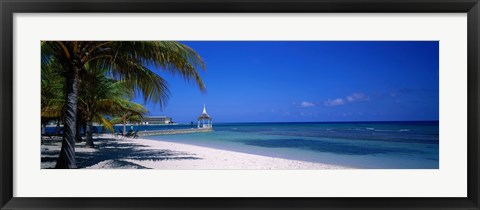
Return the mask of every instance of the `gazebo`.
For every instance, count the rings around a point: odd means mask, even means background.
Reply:
[[[201,115],[197,118],[198,122],[197,128],[202,129],[208,129],[212,128],[212,118],[207,114],[206,109],[204,104],[204,106],[203,111]]]

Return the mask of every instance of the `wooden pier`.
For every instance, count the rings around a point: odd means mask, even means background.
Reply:
[[[190,129],[177,129],[163,130],[139,131],[138,134],[139,136],[158,135],[177,134],[195,133],[206,132],[210,132],[214,130],[211,128],[199,128],[201,129],[196,128],[192,128]]]

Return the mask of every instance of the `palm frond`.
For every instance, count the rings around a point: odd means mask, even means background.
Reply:
[[[160,105],[162,109],[168,100],[169,92],[167,82],[157,74],[147,67],[154,66],[160,68],[173,74],[178,74],[186,80],[195,82],[201,91],[206,91],[206,87],[196,69],[205,69],[205,64],[202,58],[192,49],[187,46],[175,41],[124,41],[122,42],[96,43],[97,48],[91,51],[91,58],[88,63],[96,68],[107,68],[111,70],[110,72],[115,78],[126,82],[129,88],[136,89],[142,93],[145,101],[150,101]]]

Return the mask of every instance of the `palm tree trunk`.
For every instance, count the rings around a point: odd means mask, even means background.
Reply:
[[[127,134],[126,133],[126,121],[124,121],[123,124],[123,135]]]
[[[75,139],[76,143],[80,143],[82,142],[81,125],[82,125],[81,121],[81,117],[77,116],[77,117],[76,124],[76,132]],[[79,113],[77,109],[77,114],[78,116],[78,114]]]
[[[59,157],[57,161],[56,168],[66,169],[73,168],[77,168],[75,157],[75,142],[76,132],[77,112],[78,90],[79,73],[81,68],[74,64],[80,63],[74,60],[70,67],[69,71],[67,71],[66,80],[66,103],[64,119],[64,129],[62,141],[62,145]]]
[[[91,118],[87,118],[86,121],[87,121],[86,124],[87,124],[86,129],[86,137],[87,135],[86,142],[86,146],[92,148],[94,147],[94,144],[92,134],[93,124]]]
[[[43,122],[41,125],[41,134],[44,135],[45,133],[45,128],[46,126]]]
[[[56,134],[58,134],[60,129],[60,120],[62,119],[58,118],[56,124]]]

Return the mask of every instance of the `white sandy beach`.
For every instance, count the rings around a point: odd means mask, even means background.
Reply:
[[[140,168],[157,169],[345,169],[346,167],[334,165],[278,158],[236,152],[191,145],[153,140],[139,139],[116,139],[111,135],[104,135],[99,139],[95,139],[96,148],[86,148],[84,143],[80,143],[76,145],[76,149],[77,163],[79,168],[95,169],[136,169]],[[60,149],[61,142],[58,140],[42,140],[42,168],[53,168]]]

